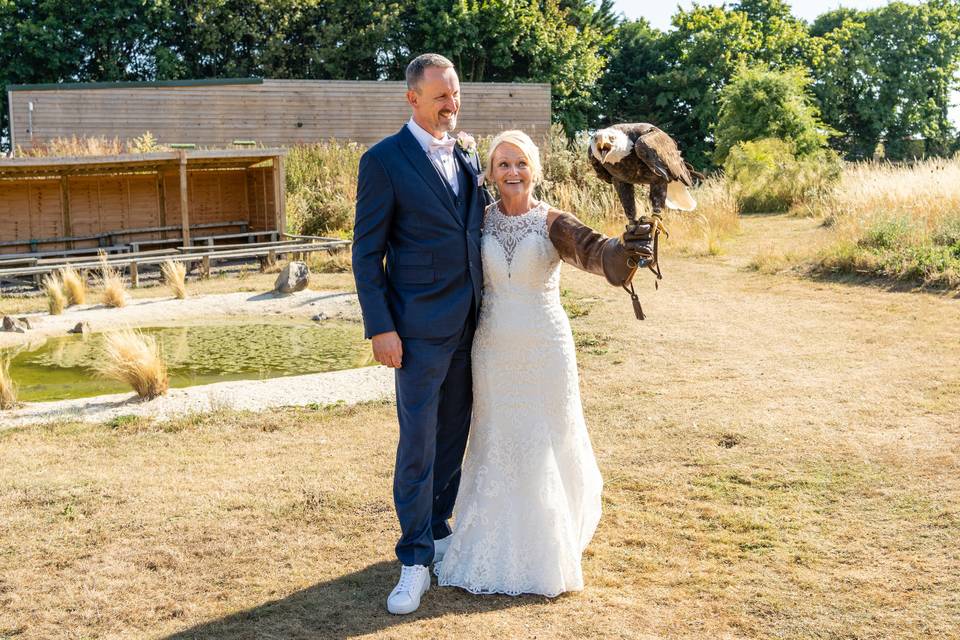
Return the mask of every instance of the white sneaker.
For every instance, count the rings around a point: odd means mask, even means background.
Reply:
[[[438,540],[434,540],[435,556],[434,554],[434,564],[441,563],[449,547],[452,540],[452,534]]]
[[[404,566],[401,571],[401,575],[398,583],[388,597],[387,602],[387,611],[392,614],[408,614],[417,610],[420,605],[421,596],[429,589],[431,580],[428,569],[423,565]]]

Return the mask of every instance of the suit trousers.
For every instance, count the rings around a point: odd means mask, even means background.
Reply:
[[[438,339],[403,338],[402,367],[396,370],[395,376],[399,426],[399,436],[394,479],[394,501],[402,533],[395,552],[404,565],[429,565],[434,555],[434,541],[452,533],[447,521],[451,517],[460,482],[461,467],[471,420],[472,396],[471,349],[475,327],[474,313],[471,309],[461,332],[448,338]]]

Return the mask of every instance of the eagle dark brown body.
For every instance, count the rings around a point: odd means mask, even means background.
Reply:
[[[692,187],[694,176],[702,178],[682,157],[675,141],[667,134],[653,125],[646,123],[631,123],[614,125],[596,132],[591,138],[588,154],[591,163],[600,179],[614,185],[628,219],[632,222],[637,220],[634,196],[634,185],[643,184],[649,185],[651,205],[654,213],[660,213],[666,206],[683,210],[692,210],[696,204],[686,187]]]

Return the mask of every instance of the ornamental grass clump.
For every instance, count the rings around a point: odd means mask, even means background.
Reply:
[[[63,285],[63,289],[67,297],[68,303],[72,305],[84,304],[86,300],[86,284],[84,278],[73,267],[69,265],[60,270],[60,275]]]
[[[15,383],[12,379],[9,372],[10,362],[8,358],[0,359],[0,410],[5,410],[14,408],[17,404],[17,387]]]
[[[99,280],[99,284],[102,291],[102,300],[105,305],[117,308],[125,306],[126,300],[123,278],[117,269],[109,265],[106,254],[101,251],[99,255],[100,267],[101,274]]]
[[[96,373],[105,378],[130,385],[140,398],[149,400],[166,393],[169,387],[169,375],[158,344],[155,338],[137,331],[128,329],[106,334],[101,358],[95,366]]]
[[[175,298],[180,299],[186,299],[187,293],[185,280],[186,274],[186,267],[183,262],[168,260],[161,265],[161,272],[165,281]]]
[[[47,298],[49,313],[52,315],[58,315],[62,313],[67,304],[67,297],[63,291],[63,283],[59,275],[53,274],[45,276],[42,282],[42,287]]]
[[[815,271],[826,273],[844,273],[895,280],[933,288],[960,289],[960,159],[950,159],[931,159],[904,166],[882,162],[865,162],[848,165],[838,186],[832,193],[816,202],[812,213],[820,217],[832,238],[831,244],[822,251],[812,266]]]

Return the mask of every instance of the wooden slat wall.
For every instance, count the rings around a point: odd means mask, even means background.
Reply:
[[[131,139],[149,130],[163,143],[193,143],[206,146],[224,146],[236,139],[253,140],[267,146],[282,146],[336,138],[370,144],[394,132],[411,116],[404,95],[405,85],[400,82],[293,80],[266,80],[261,84],[221,85],[44,90],[27,89],[10,92],[14,143],[26,149],[57,137],[84,136]],[[536,138],[543,138],[549,129],[551,115],[550,84],[492,83],[464,83],[459,129],[484,137],[509,128],[521,128]],[[27,103],[34,102],[32,145],[27,126]]]
[[[0,180],[0,239],[9,240],[29,240],[33,238],[56,237],[63,235],[63,221],[59,179],[33,179],[5,184]],[[12,253],[19,250],[11,247],[0,247],[0,252]]]
[[[273,171],[272,167],[251,169],[247,171],[247,187],[248,199],[251,205],[249,221],[251,231],[266,231],[274,228],[275,224],[274,214]]]
[[[0,179],[0,241],[28,240],[90,235],[131,229],[163,226],[156,173],[146,173],[69,176],[67,180],[70,211],[70,229],[65,229],[59,178],[41,179]],[[275,208],[273,193],[273,167],[247,169],[192,170],[188,171],[188,193],[191,224],[197,224],[249,220],[250,230],[269,230],[274,228]],[[163,182],[166,225],[179,225],[180,219],[179,173],[163,172]],[[25,245],[0,247],[0,253],[21,253],[30,250]],[[97,240],[74,241],[75,248],[97,247]],[[65,243],[46,243],[39,250],[65,249]],[[138,235],[139,240],[161,237],[161,232]],[[215,228],[194,234],[207,235],[226,232]],[[257,180],[256,193],[251,192],[251,177]],[[166,232],[165,237],[179,237],[179,231]]]

